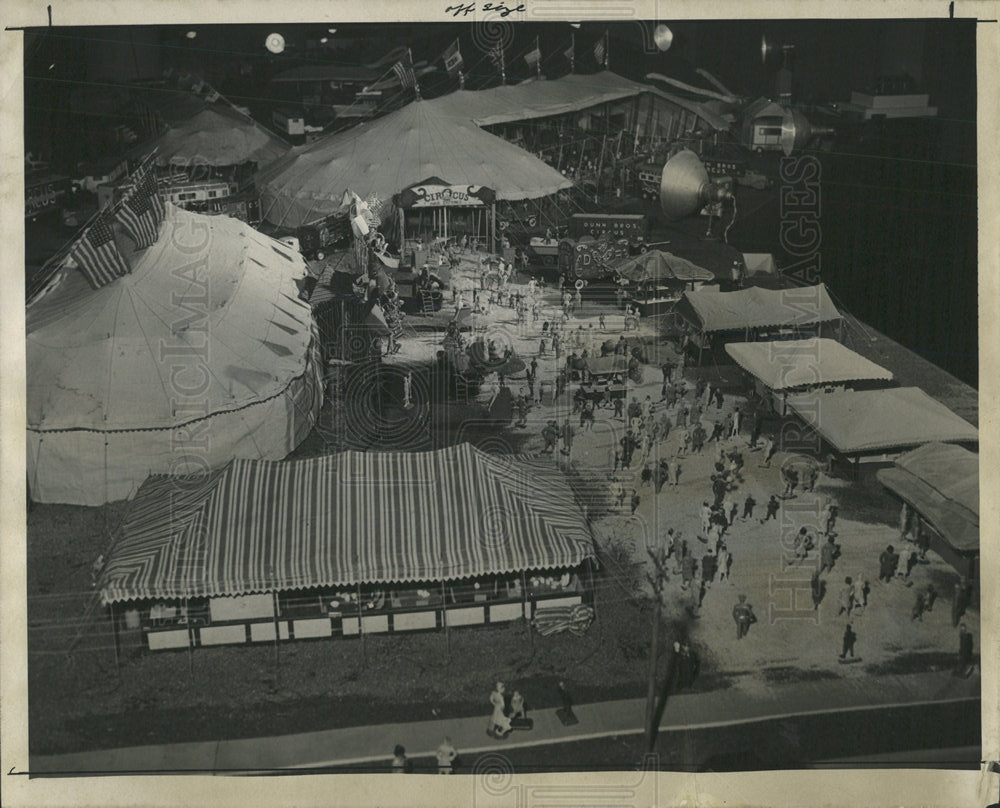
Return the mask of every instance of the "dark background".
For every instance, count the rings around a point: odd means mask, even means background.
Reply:
[[[576,73],[596,72],[592,44],[609,30],[611,70],[639,80],[651,70],[705,87],[695,68],[705,68],[737,94],[750,98],[771,93],[774,72],[761,65],[760,36],[793,45],[794,101],[817,123],[827,123],[824,104],[849,100],[851,92],[870,88],[882,76],[907,75],[938,109],[937,118],[876,121],[861,125],[834,118],[838,137],[816,155],[822,164],[820,274],[847,310],[973,386],[978,386],[975,20],[846,20],[670,22],[675,37],[668,53],[656,52],[651,40],[652,23],[584,23],[576,30],[565,24],[516,24],[474,29],[470,24],[338,25],[336,34],[327,34],[325,25],[266,25],[198,26],[195,40],[184,36],[192,27],[57,28],[25,32],[25,146],[71,176],[84,163],[108,158],[106,130],[127,96],[119,85],[124,82],[157,78],[167,66],[200,74],[236,103],[248,105],[261,122],[270,121],[267,79],[279,72],[309,62],[369,63],[400,43],[412,46],[414,60],[434,63],[449,43],[459,36],[470,88],[497,84],[496,73],[483,51],[484,43],[503,39],[510,83],[530,75],[522,56],[539,36],[545,74],[553,78],[569,71],[569,62],[559,54],[576,34]],[[788,265],[778,245],[781,221],[777,192],[737,221],[728,239],[742,251],[773,252]],[[456,79],[438,71],[420,78],[425,98],[454,90]],[[280,31],[290,46],[279,57],[267,53],[262,42],[271,31]]]

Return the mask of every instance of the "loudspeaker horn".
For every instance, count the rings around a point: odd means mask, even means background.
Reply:
[[[835,129],[828,127],[814,127],[800,110],[786,109],[783,115],[781,127],[780,144],[785,155],[790,156],[795,150],[803,148],[813,137],[835,134]]]
[[[683,149],[667,160],[662,172],[660,187],[660,198],[661,208],[668,219],[678,219],[695,212],[709,203],[733,198],[731,192],[710,181],[706,169],[696,154],[691,150]]]

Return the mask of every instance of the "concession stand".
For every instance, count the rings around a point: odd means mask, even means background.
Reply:
[[[745,371],[757,394],[770,401],[774,411],[783,417],[787,410],[786,400],[789,396],[810,392],[829,393],[852,389],[869,389],[888,386],[893,381],[893,374],[889,371],[832,339],[822,338],[762,342],[726,343],[725,348],[730,357]]]
[[[151,650],[442,629],[532,619],[539,608],[591,604],[594,538],[563,472],[544,459],[525,456],[494,456],[464,444],[430,453],[350,452],[289,462],[234,461],[219,471],[190,477],[152,476],[138,491],[99,583],[103,603],[109,606],[116,631],[121,624],[142,633]]]

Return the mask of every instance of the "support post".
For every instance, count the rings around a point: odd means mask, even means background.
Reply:
[[[589,560],[588,559],[587,564],[591,601],[591,607],[594,612],[595,623],[598,618],[598,611],[596,607],[597,603],[596,592],[594,581],[593,561]]]
[[[488,233],[489,253],[495,254],[497,250],[496,219],[496,205],[495,201],[491,203],[490,224],[490,232]]]
[[[185,596],[185,611],[187,619],[188,650],[189,672],[189,676],[193,678],[193,649],[194,639],[192,625],[191,613],[189,603],[189,598]]]
[[[116,675],[120,678],[120,666],[119,643],[116,617],[115,604],[113,601],[110,605],[110,611],[113,639],[114,658],[115,662]]]
[[[655,577],[647,576],[652,586],[655,608],[653,618],[646,710],[645,743],[647,755],[653,752],[656,738],[656,678],[659,649],[659,635],[662,606],[662,593],[666,578],[666,571],[662,554],[657,546],[657,551],[647,548],[647,552],[652,560],[656,571]]]
[[[272,602],[273,620],[275,636],[274,641],[274,655],[275,677],[275,689],[279,688],[280,678],[280,668],[279,631],[278,608],[277,591],[272,591]]]
[[[450,630],[447,615],[447,603],[446,586],[443,579],[441,583],[442,603],[442,621],[444,626],[446,639],[446,646],[449,659],[451,654],[450,637]]]
[[[367,664],[365,637],[363,626],[363,609],[361,597],[361,584],[359,579],[357,586],[358,625],[359,635],[361,643],[363,659],[363,665],[366,666]]]
[[[600,190],[601,175],[603,168],[604,154],[606,146],[607,135],[605,133],[602,137],[601,147],[595,181],[595,205],[598,201]]]
[[[526,629],[529,635],[529,641],[533,653],[534,650],[534,635],[531,628],[531,623],[530,608],[528,604],[527,593],[526,576],[524,570],[521,571],[522,605],[522,611],[524,616]]]

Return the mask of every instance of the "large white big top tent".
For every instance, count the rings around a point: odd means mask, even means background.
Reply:
[[[197,215],[169,205],[156,244],[132,256],[132,273],[93,291],[81,273],[68,269],[27,310],[27,480],[33,501],[93,505],[130,497],[150,474],[186,474],[219,467],[235,458],[282,459],[296,447],[311,430],[323,400],[319,351],[309,305],[299,300],[295,280],[306,274],[302,257],[233,218]]]

